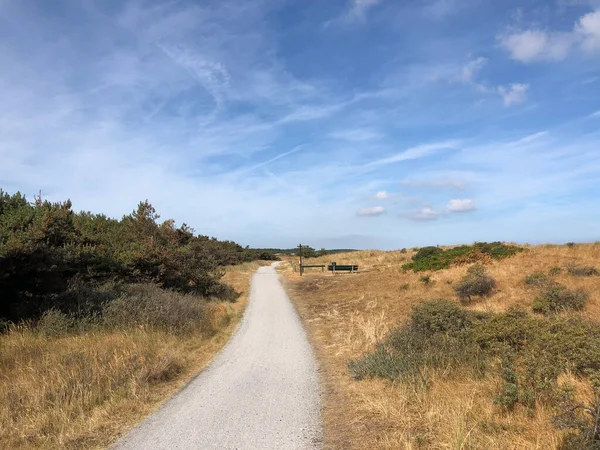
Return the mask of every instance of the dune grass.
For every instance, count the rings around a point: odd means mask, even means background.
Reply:
[[[419,273],[402,270],[402,265],[409,263],[415,251],[366,251],[308,260],[310,264],[327,263],[334,259],[338,264],[359,264],[359,274],[306,273],[301,278],[287,263],[281,270],[287,278],[287,288],[307,328],[322,365],[325,390],[325,447],[339,449],[387,448],[394,449],[558,449],[562,444],[567,431],[557,429],[552,422],[557,413],[557,404],[536,397],[528,407],[518,402],[511,411],[497,401],[506,384],[501,370],[474,371],[473,364],[447,364],[422,366],[408,379],[388,379],[378,376],[355,379],[347,363],[373,353],[379,344],[389,338],[391,331],[408,322],[414,307],[434,299],[448,299],[460,305],[455,288],[471,266],[468,262],[442,270]],[[477,297],[461,307],[478,314],[501,314],[512,308],[526,309],[537,320],[546,320],[545,316],[533,313],[532,304],[540,295],[540,286],[525,280],[527,275],[539,273],[549,274],[554,282],[574,292],[585,292],[588,300],[581,311],[561,313],[561,317],[600,322],[600,285],[595,276],[572,276],[568,267],[597,267],[600,261],[600,244],[578,244],[571,246],[525,246],[525,250],[500,261],[483,261],[487,274],[495,280],[495,287],[489,295]],[[578,400],[584,403],[591,401],[592,391],[589,381],[577,373],[567,370],[557,378],[557,386],[569,386]],[[429,276],[429,283],[419,281],[424,274]],[[499,364],[498,359],[491,359],[488,364]]]
[[[142,319],[127,316],[128,310],[121,305],[115,304],[109,324],[92,322],[82,327],[74,326],[59,314],[51,313],[36,327],[27,324],[13,325],[8,332],[0,336],[0,448],[12,449],[103,448],[152,411],[202,369],[225,343],[241,317],[247,301],[250,278],[258,266],[256,262],[228,268],[223,280],[241,294],[236,303],[212,301],[161,291],[151,287],[137,289],[137,300],[144,300],[143,308],[138,304],[137,314],[145,314]],[[158,317],[167,319],[158,324]]]

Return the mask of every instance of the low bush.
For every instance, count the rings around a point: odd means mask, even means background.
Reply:
[[[422,275],[419,279],[419,280],[424,286],[428,286],[432,284],[433,284],[433,280],[432,280],[430,275]]]
[[[538,287],[546,285],[550,280],[549,276],[542,272],[536,272],[525,277],[525,284],[532,286]]]
[[[209,335],[214,333],[215,329],[207,313],[208,306],[206,300],[195,295],[163,290],[154,285],[144,284],[128,286],[120,297],[105,306],[102,313],[104,326],[118,328],[124,328],[134,325],[144,325],[158,328],[169,332],[182,333],[198,330]]]
[[[471,246],[464,245],[444,250],[438,247],[429,246],[419,249],[412,258],[412,262],[402,265],[403,270],[412,270],[416,272],[431,270],[440,270],[448,268],[453,264],[462,264],[478,262],[483,263],[493,260],[500,260],[514,255],[523,250],[523,248],[499,242],[488,243],[482,242],[476,243]]]
[[[504,313],[484,314],[468,311],[449,301],[438,300],[422,304],[412,312],[409,322],[391,331],[373,352],[349,363],[350,374],[355,378],[380,377],[412,383],[426,383],[433,372],[446,377],[465,373],[461,369],[468,369],[473,376],[489,373],[501,377],[502,384],[493,401],[507,411],[520,404],[532,410],[540,401],[567,412],[573,409],[560,402],[562,391],[557,382],[559,376],[567,372],[591,380],[594,387],[595,374],[600,374],[600,325],[580,318],[552,316],[548,317],[531,315],[521,309],[513,309]],[[562,422],[564,426],[582,431],[570,439],[596,444],[597,435],[588,433],[600,424],[600,414],[593,415],[594,407],[583,405],[590,414],[578,416],[579,422]]]
[[[491,277],[486,274],[486,271],[484,266],[477,264],[472,266],[467,270],[467,274],[458,282],[454,289],[459,298],[463,302],[471,302],[473,296],[485,296],[490,294],[496,286],[496,281]]]
[[[562,269],[561,268],[557,266],[552,266],[548,271],[548,275],[553,276],[555,276],[561,273],[562,271]]]
[[[575,290],[570,290],[565,286],[556,284],[545,287],[532,304],[532,308],[534,312],[547,315],[568,311],[578,311],[583,309],[589,297],[586,291],[581,289]]]
[[[349,361],[349,370],[354,378],[360,379],[378,376],[389,379],[398,379],[416,382],[427,382],[427,369],[438,369],[451,376],[453,369],[469,364],[473,365],[474,371],[481,372],[484,360],[478,357],[480,351],[475,342],[469,340],[464,332],[473,325],[479,316],[461,308],[453,302],[445,300],[437,300],[424,303],[412,311],[410,322],[391,331],[383,342],[377,346],[376,351],[359,359]]]
[[[577,276],[595,276],[600,275],[600,271],[596,268],[592,266],[585,266],[569,265],[567,267],[567,271],[570,275]]]
[[[441,299],[423,303],[412,311],[410,323],[410,329],[418,333],[425,335],[429,335],[437,333],[455,333],[466,329],[470,327],[475,319],[475,313],[462,308],[454,302],[447,300]]]

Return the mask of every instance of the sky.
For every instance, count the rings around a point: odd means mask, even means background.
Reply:
[[[397,248],[500,240],[532,243],[600,240],[600,0],[324,0],[182,0],[164,1],[124,0],[0,0],[0,188],[57,201],[71,199],[75,209],[122,217],[147,198],[164,218],[187,223],[199,233],[256,247],[293,247],[301,243],[318,248]]]

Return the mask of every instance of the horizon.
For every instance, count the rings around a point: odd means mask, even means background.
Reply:
[[[32,198],[39,190],[50,202],[71,199],[75,211],[91,211],[120,219],[146,198],[163,218],[190,225],[197,233],[255,248],[291,248],[304,241],[314,248],[391,249],[497,241],[535,244],[598,241],[600,170],[600,2],[559,0],[495,3],[481,0],[439,0],[399,2],[388,0],[347,0],[306,4],[298,0],[243,2],[239,0],[201,2],[112,1],[0,2],[0,96],[0,188]]]

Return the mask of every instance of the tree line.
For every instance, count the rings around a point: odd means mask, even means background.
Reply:
[[[0,322],[15,321],[39,317],[45,310],[54,309],[77,315],[89,315],[100,309],[103,303],[118,296],[120,287],[128,284],[153,283],[165,289],[223,299],[234,300],[237,296],[231,287],[221,282],[224,266],[260,259],[278,259],[273,253],[242,246],[232,241],[223,241],[197,234],[186,224],[177,227],[174,220],[169,219],[161,222],[155,209],[146,199],[132,213],[117,219],[89,212],[74,212],[71,201],[51,202],[37,196],[32,203],[21,193],[10,194],[0,189]]]

